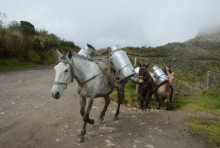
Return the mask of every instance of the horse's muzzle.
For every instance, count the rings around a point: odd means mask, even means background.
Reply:
[[[59,99],[61,95],[60,94],[59,92],[54,93],[56,94],[52,93],[52,97],[56,99]]]

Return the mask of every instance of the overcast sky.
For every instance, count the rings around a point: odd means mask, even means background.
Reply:
[[[156,46],[163,45],[169,42],[182,42],[194,37],[200,29],[220,26],[220,0],[0,0],[0,12],[3,12],[7,14],[7,19],[19,21],[22,20],[30,21],[36,28],[48,30],[50,33],[54,33],[64,39],[73,41],[78,45],[82,47],[87,43],[90,43],[97,48],[101,48],[114,45],[127,46]]]

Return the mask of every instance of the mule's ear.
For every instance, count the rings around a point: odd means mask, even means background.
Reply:
[[[69,59],[71,59],[73,55],[72,51],[68,50],[68,51],[67,55]]]
[[[149,64],[145,65],[146,69],[147,68],[150,66],[150,62]]]
[[[139,61],[137,62],[140,67],[142,67],[142,65]]]
[[[64,55],[57,49],[56,51],[58,55],[59,59]]]

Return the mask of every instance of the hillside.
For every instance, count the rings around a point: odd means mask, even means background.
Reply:
[[[124,48],[128,55],[131,61],[133,62],[135,56],[137,60],[143,63],[151,63],[151,67],[155,64],[159,65],[163,69],[167,63],[171,64],[172,68],[175,73],[176,85],[176,98],[182,98],[193,95],[197,94],[205,89],[206,89],[206,75],[208,71],[218,72],[218,78],[219,80],[220,62],[220,32],[215,32],[207,35],[198,35],[194,38],[188,41],[181,43],[175,42],[177,43],[170,43],[166,45],[153,48],[151,47],[128,47]],[[100,53],[105,53],[105,50],[101,50]],[[134,99],[130,98],[130,99],[135,100],[135,95],[133,95]],[[219,83],[218,81],[214,83]]]
[[[25,21],[15,22],[17,21],[12,21],[8,26],[4,26],[0,25],[0,70],[9,69],[14,69],[26,67],[31,67],[35,65],[44,64],[48,64],[57,61],[57,56],[55,52],[57,48],[66,51],[69,49],[71,50],[78,51],[79,47],[74,44],[74,42],[61,39],[56,35],[45,30],[39,30],[34,27],[34,25],[29,22]]]
[[[182,97],[190,95],[195,94],[205,89],[206,85],[206,74],[208,70],[216,72],[220,71],[220,32],[215,32],[215,33],[203,35],[198,35],[194,38],[188,41],[181,43],[170,43],[164,46],[153,48],[141,48],[127,47],[123,50],[127,51],[130,56],[131,60],[136,56],[139,61],[147,63],[151,63],[151,65],[157,64],[164,68],[167,63],[172,64],[172,68],[176,73],[176,79],[178,83],[177,85],[178,89],[178,97]]]

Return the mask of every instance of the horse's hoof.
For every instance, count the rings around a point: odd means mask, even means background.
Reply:
[[[93,125],[95,123],[93,119],[89,119],[88,123]]]
[[[98,120],[99,124],[103,124],[103,122],[104,118],[99,118]]]
[[[157,106],[157,110],[159,110],[161,108]]]
[[[79,135],[77,138],[77,142],[81,143],[84,142],[84,136],[83,135]]]
[[[118,116],[114,116],[114,120],[117,121],[118,120]]]

